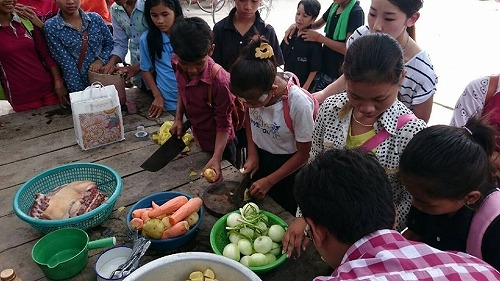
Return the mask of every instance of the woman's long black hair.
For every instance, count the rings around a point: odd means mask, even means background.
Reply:
[[[152,61],[154,62],[155,58],[161,59],[162,53],[163,44],[162,37],[162,32],[153,22],[150,15],[150,12],[152,8],[160,4],[163,4],[171,9],[175,14],[175,20],[176,20],[183,16],[182,8],[178,0],[145,0],[145,9],[144,14],[145,20],[148,26],[147,42],[150,56]]]

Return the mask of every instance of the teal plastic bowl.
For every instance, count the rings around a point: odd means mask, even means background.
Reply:
[[[32,178],[22,185],[16,193],[13,200],[13,210],[18,217],[29,224],[37,230],[45,234],[61,228],[73,227],[85,230],[96,226],[100,224],[109,217],[113,210],[115,203],[121,192],[123,184],[121,177],[114,169],[101,164],[83,163],[74,163],[58,166],[41,173]],[[97,184],[98,188],[108,196],[108,199],[95,209],[87,213],[71,218],[56,220],[47,220],[31,217],[29,213],[35,199],[36,193],[48,193],[57,187],[75,181],[80,181],[87,180],[93,181]]]
[[[222,255],[223,250],[226,245],[230,243],[229,239],[227,235],[226,225],[227,217],[232,213],[239,213],[239,210],[237,210],[232,212],[225,215],[216,221],[210,232],[210,242],[212,250],[218,255]],[[282,254],[281,256],[277,257],[276,261],[272,263],[268,264],[264,266],[254,267],[249,267],[253,272],[258,273],[263,273],[273,269],[277,267],[281,264],[286,261],[286,254]],[[268,218],[271,224],[278,224],[287,229],[288,225],[284,220],[274,214],[267,211],[262,210],[261,213],[265,214]]]
[[[181,236],[167,239],[151,239],[151,244],[149,248],[154,250],[161,251],[165,251],[174,250],[186,244],[194,235],[196,231],[202,223],[204,216],[204,211],[202,206],[199,211],[199,219],[197,223],[188,230],[188,232]],[[136,204],[131,207],[127,215],[126,223],[129,230],[132,232],[129,222],[131,221],[132,217],[132,212],[136,209],[152,207],[151,203],[153,200],[156,204],[160,205],[166,202],[175,197],[183,195],[190,199],[193,197],[188,194],[177,192],[169,191],[171,192],[163,192],[152,194],[139,200]]]

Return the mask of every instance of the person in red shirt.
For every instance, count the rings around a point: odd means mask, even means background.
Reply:
[[[108,4],[106,0],[82,0],[80,8],[86,12],[94,12],[99,14],[103,19],[106,23],[107,25],[111,25],[111,17]]]
[[[356,150],[342,149],[330,149],[322,152],[300,170],[296,177],[294,194],[307,224],[305,234],[315,245],[323,260],[333,267],[334,271],[330,276],[318,276],[313,281],[361,280],[500,280],[500,273],[485,262],[477,258],[461,252],[447,252],[436,249],[426,244],[407,240],[398,232],[392,229],[395,222],[395,211],[392,188],[384,169],[373,154],[364,154]],[[288,243],[284,237],[283,244]]]
[[[212,79],[212,73],[215,63],[210,56],[214,49],[212,32],[209,26],[203,19],[196,17],[177,20],[172,29],[170,39],[174,52],[178,59],[175,69],[178,88],[177,109],[174,123],[170,130],[173,135],[182,136],[183,117],[185,113],[192,124],[192,131],[202,150],[213,152],[213,156],[204,167],[203,171],[209,168],[215,170],[217,176],[212,180],[216,182],[222,180],[221,167],[220,163],[223,158],[234,164],[236,160],[235,136],[231,112],[234,107],[234,96],[229,89],[230,80],[228,72],[221,68]],[[211,105],[207,104],[208,92],[211,87],[213,97]]]
[[[0,81],[5,91],[6,97],[15,112],[39,108],[39,107],[66,102],[65,99],[67,92],[60,74],[58,66],[51,56],[46,43],[43,31],[36,27],[30,32],[18,16],[14,13],[15,5],[15,0],[0,0],[0,42],[4,43],[0,45]]]
[[[59,9],[55,1],[51,0],[18,0],[15,9],[16,13],[21,17],[29,20],[36,26],[41,29],[43,29],[43,23],[48,19],[56,15]]]

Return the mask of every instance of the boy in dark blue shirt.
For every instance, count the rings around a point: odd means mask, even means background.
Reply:
[[[282,42],[280,46],[282,51],[285,62],[284,67],[285,71],[289,71],[295,74],[299,78],[301,86],[305,89],[309,89],[314,78],[321,67],[321,43],[306,41],[301,36],[305,30],[309,29],[319,14],[322,5],[316,0],[301,0],[298,4],[295,19],[296,29],[288,43]]]

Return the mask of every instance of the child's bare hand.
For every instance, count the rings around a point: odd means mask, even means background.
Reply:
[[[295,32],[296,28],[296,24],[294,22],[286,31],[283,40],[286,44],[289,44],[289,41],[287,40],[291,39]]]
[[[100,72],[106,74],[113,74],[115,72],[116,68],[116,66],[111,62],[110,62],[105,65],[101,67]]]
[[[270,181],[269,181],[268,177],[264,177],[264,178],[258,180],[253,183],[249,190],[249,196],[253,198],[259,199],[263,199],[269,191],[273,185],[274,184]]]
[[[176,137],[181,138],[183,134],[182,129],[183,126],[182,121],[176,120],[175,120],[173,124],[169,130],[170,134],[173,136],[175,135]]]
[[[149,109],[148,113],[150,118],[159,118],[162,114],[164,110],[163,99],[161,96],[161,94],[159,94],[159,96],[154,99]],[[182,137],[182,136],[183,135],[179,136]]]
[[[259,166],[259,160],[253,157],[249,156],[243,166],[242,171],[243,174],[250,174],[250,175],[252,178],[257,171]]]
[[[67,104],[69,104],[68,99],[66,98],[68,93],[66,88],[62,80],[56,80],[54,86],[54,90],[59,99],[60,103],[64,105]]]
[[[220,160],[217,159],[212,157],[207,163],[203,169],[202,171],[203,171],[201,175],[209,182],[212,183],[216,183],[222,181],[223,179],[220,163]],[[204,171],[208,169],[211,169],[215,171],[215,176],[213,177],[207,177],[204,172]]]
[[[318,100],[319,103],[325,102],[324,101],[328,96],[323,89],[319,91],[311,94]]]
[[[15,7],[15,11],[20,17],[28,19],[31,23],[39,28],[43,29],[43,23],[40,19],[36,14],[36,8],[32,6],[23,5],[18,3]]]
[[[99,72],[101,68],[103,65],[102,61],[98,59],[95,61],[91,64],[90,63],[89,69],[90,71],[95,72]]]
[[[299,257],[303,251],[305,251],[310,241],[304,234],[305,229],[307,224],[305,220],[301,217],[298,217],[291,223],[283,238],[282,243],[282,253],[286,253],[288,257]]]
[[[320,36],[320,33],[312,29],[309,29],[305,31],[301,36],[304,40],[304,41],[313,42],[317,42]]]
[[[140,66],[138,63],[136,64],[120,68],[118,72],[127,74],[126,75],[125,78],[125,81],[129,81],[129,80],[140,72]]]

